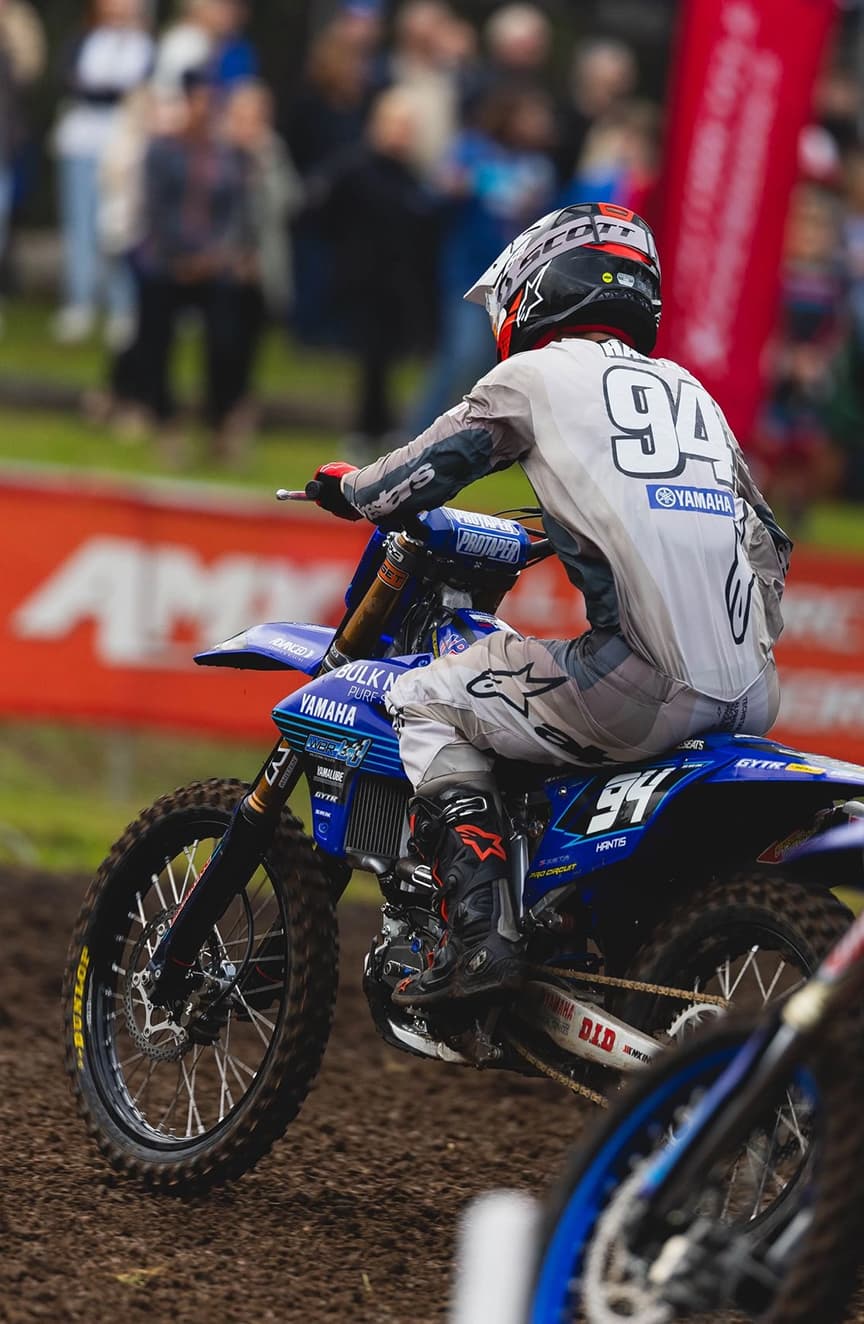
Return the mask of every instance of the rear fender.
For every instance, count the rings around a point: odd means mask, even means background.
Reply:
[[[593,916],[593,930],[604,949],[627,953],[646,926],[684,900],[688,892],[710,878],[783,866],[794,847],[835,820],[840,807],[849,799],[864,799],[864,768],[816,755],[802,753],[762,738],[711,735],[687,742],[652,766],[669,770],[637,826],[620,796],[621,814],[612,821],[616,798],[604,794],[605,784],[640,771],[635,765],[628,769],[551,780],[546,784],[553,810],[549,826],[535,853],[526,888],[526,904],[533,909],[579,910]],[[820,862],[807,879],[809,885],[825,888],[849,881],[838,864],[830,871]],[[609,804],[608,822],[596,812]]]
[[[194,660],[198,665],[257,670],[283,670],[292,669],[312,676],[318,669],[335,635],[334,629],[318,625],[289,622],[276,622],[254,626],[242,633],[195,656]]]

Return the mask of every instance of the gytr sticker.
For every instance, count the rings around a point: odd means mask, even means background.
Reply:
[[[733,493],[722,489],[660,484],[647,484],[647,490],[650,506],[655,509],[692,511],[732,517],[736,514]]]

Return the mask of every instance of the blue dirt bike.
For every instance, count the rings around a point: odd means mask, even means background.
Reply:
[[[812,970],[847,924],[847,913],[828,890],[778,881],[771,869],[794,841],[833,819],[864,784],[864,769],[793,751],[769,740],[718,733],[689,741],[647,764],[609,764],[598,750],[590,767],[499,764],[499,783],[510,827],[513,905],[528,944],[529,977],[519,994],[423,1012],[392,1007],[396,983],[425,966],[443,930],[430,870],[411,850],[406,810],[410,792],[384,701],[397,677],[507,625],[495,614],[505,593],[552,549],[540,533],[515,520],[445,508],[423,514],[402,531],[374,530],[346,596],[346,614],[337,630],[295,622],[258,625],[196,657],[200,665],[301,672],[311,678],[272,712],[281,738],[252,784],[216,779],[175,790],[144,811],[112,848],[88,892],[72,940],[64,988],[67,1068],[89,1130],[112,1165],[155,1189],[191,1192],[238,1177],[264,1154],[296,1115],[321,1064],[329,1034],[337,982],[336,904],[356,868],[375,874],[384,901],[362,974],[373,1022],[392,1049],[454,1063],[549,1076],[600,1104],[605,1083],[648,1062],[695,1023],[733,1004],[771,1001]],[[289,795],[304,777],[310,790],[311,834],[285,809]]]

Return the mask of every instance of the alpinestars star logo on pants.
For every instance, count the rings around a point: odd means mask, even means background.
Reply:
[[[517,671],[487,669],[467,683],[467,691],[476,698],[481,699],[497,698],[527,718],[529,701],[543,695],[567,682],[567,677],[538,677],[533,674],[533,660]],[[522,693],[514,696],[503,691],[503,686],[508,680],[514,682],[513,688]]]
[[[490,858],[498,858],[506,862],[507,857],[501,836],[484,830],[474,825],[460,824],[454,828],[464,845],[471,848],[482,862]]]

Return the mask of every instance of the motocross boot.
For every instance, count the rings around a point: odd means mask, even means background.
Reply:
[[[396,1006],[423,1006],[451,999],[463,999],[520,986],[523,975],[523,943],[515,923],[511,904],[506,830],[501,813],[492,795],[467,787],[449,789],[433,799],[417,797],[410,804],[413,846],[431,867],[433,879],[440,889],[441,915],[446,927],[426,970],[401,981],[391,997]]]

